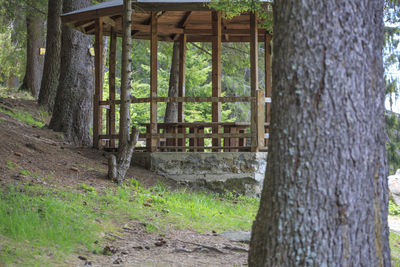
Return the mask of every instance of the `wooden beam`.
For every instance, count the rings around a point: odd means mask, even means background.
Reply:
[[[222,84],[221,83],[222,67],[221,60],[222,62],[221,51],[222,30],[221,19],[221,11],[213,11],[211,15],[212,17],[212,31],[213,35],[212,48],[212,97],[220,97],[221,95]],[[220,122],[221,118],[221,103],[212,103],[212,122]],[[221,144],[221,138],[216,138],[212,140],[213,146],[219,147]],[[215,126],[212,130],[213,134],[218,134],[220,130],[220,126]],[[213,152],[217,152],[220,150],[216,150]]]
[[[182,20],[179,24],[181,28],[185,28],[189,23],[192,15],[194,13],[191,11],[187,12],[186,12],[183,19]]]
[[[249,43],[251,38],[249,37],[251,36],[238,36],[230,35],[228,41],[225,36],[222,36],[222,42],[233,42],[231,43],[238,42],[245,42]],[[187,42],[212,42],[214,37],[212,36],[203,36],[199,35],[197,36],[193,35],[189,35],[187,38]],[[258,38],[259,42],[263,42],[264,35],[259,35]]]
[[[257,97],[258,83],[258,33],[257,35],[258,29],[257,12],[252,12],[250,16],[250,25],[251,29],[250,32],[251,36],[250,45],[250,54],[251,76],[251,97]],[[251,133],[258,134],[258,112],[257,103],[252,102],[251,107]],[[258,152],[259,150],[258,136],[256,135],[251,139],[252,152]]]
[[[106,16],[104,17],[103,18],[103,22],[106,24],[110,25],[110,26],[115,28],[116,24],[116,22],[111,18],[107,16]]]
[[[185,92],[186,72],[186,53],[187,45],[186,41],[187,39],[186,35],[182,35],[180,42],[179,61],[179,77],[178,96],[181,97],[185,97]],[[184,103],[179,101],[178,106],[178,122],[184,122]]]
[[[99,105],[100,101],[102,100],[103,88],[103,25],[102,18],[98,18],[95,23],[95,84],[94,100],[93,111],[93,144],[94,148],[100,149],[101,147],[99,136],[102,130],[102,110]]]
[[[116,33],[112,27],[111,30],[110,38],[109,61],[109,99],[110,103],[109,120],[109,128],[108,133],[114,135],[112,134],[116,134],[116,102],[115,104],[116,96],[116,55],[117,37]],[[115,140],[110,140],[110,148],[115,148]]]
[[[157,86],[158,88],[157,79],[158,81],[157,68],[157,64],[158,42],[158,21],[157,12],[151,12],[152,17],[151,20],[151,44],[150,67],[150,91],[151,89],[150,96],[151,101],[150,104],[150,134],[157,134],[157,102],[153,99],[157,97],[158,91]],[[150,137],[149,142],[150,140],[150,148],[151,152],[155,152],[157,149],[157,141],[159,140]]]

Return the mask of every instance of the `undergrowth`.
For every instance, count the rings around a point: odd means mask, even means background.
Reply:
[[[33,117],[32,114],[26,112],[20,111],[14,111],[6,110],[2,108],[0,108],[0,112],[10,116],[21,122],[23,122],[31,126],[41,127],[45,126],[45,123]]]
[[[192,192],[185,190],[172,191],[164,185],[160,184],[151,188],[147,189],[140,185],[136,180],[132,180],[129,184],[113,188],[109,188],[102,192],[97,192],[93,187],[82,184],[77,189],[63,190],[32,185],[28,185],[17,187],[10,187],[0,192],[0,263],[30,266],[52,266],[63,261],[71,254],[83,251],[99,253],[101,249],[103,232],[113,232],[129,221],[141,221],[148,232],[166,232],[170,229],[190,228],[201,232],[212,231],[220,232],[230,230],[249,230],[258,208],[258,199],[230,194],[219,195],[203,192]]]
[[[394,202],[390,200],[389,203],[389,215],[393,216],[400,215],[400,206],[397,205],[393,203]]]

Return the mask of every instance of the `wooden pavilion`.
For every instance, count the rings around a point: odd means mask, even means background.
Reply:
[[[229,20],[222,18],[221,12],[210,9],[203,0],[139,0],[133,3],[132,28],[132,38],[150,40],[151,45],[150,64],[150,98],[131,98],[131,104],[150,103],[150,123],[146,125],[147,131],[139,136],[146,140],[146,149],[150,152],[162,151],[193,152],[202,152],[208,150],[215,152],[228,152],[249,151],[253,152],[266,151],[268,142],[268,130],[270,119],[271,85],[271,36],[265,29],[259,28],[259,19],[256,12],[242,14]],[[62,22],[84,33],[95,35],[95,89],[93,111],[93,143],[95,148],[108,147],[115,147],[118,136],[116,129],[116,105],[120,105],[120,100],[116,99],[116,39],[122,35],[123,0],[113,0],[62,15]],[[221,97],[221,42],[249,42],[251,56],[251,97]],[[212,42],[212,95],[208,97],[185,97],[185,63],[187,42]],[[180,41],[179,82],[179,97],[159,97],[157,91],[157,50],[159,41],[171,42]],[[251,123],[231,123],[221,121],[221,105],[225,102],[251,102]],[[212,122],[204,122],[190,123],[184,122],[184,102],[212,102]],[[161,102],[178,102],[178,123],[157,123],[157,104]],[[103,89],[103,36],[110,36],[109,61],[109,95],[104,100]],[[259,89],[258,49],[259,42],[265,42],[265,92]],[[204,138],[212,139],[212,146],[204,146]],[[103,118],[104,108],[107,115]],[[103,126],[104,121],[106,125],[104,133]]]

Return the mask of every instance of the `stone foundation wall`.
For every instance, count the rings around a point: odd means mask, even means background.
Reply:
[[[217,192],[232,191],[234,190],[239,193],[249,195],[259,195],[261,191],[265,173],[266,166],[267,152],[252,153],[254,152],[208,153],[192,152],[188,153],[170,152],[158,152],[152,153],[142,152],[138,152],[133,155],[132,163],[141,165],[158,174],[177,181],[183,183],[196,187],[203,187]]]

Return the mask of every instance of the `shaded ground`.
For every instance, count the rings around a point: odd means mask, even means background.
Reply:
[[[90,148],[76,147],[63,142],[63,136],[46,128],[41,128],[18,121],[10,116],[0,112],[0,186],[25,183],[39,184],[51,187],[73,190],[83,183],[94,188],[100,192],[115,185],[106,179],[107,175],[107,154]],[[170,229],[160,235],[159,233],[149,233],[145,231],[145,226],[138,221],[127,221],[125,225],[120,225],[120,232],[116,235],[106,236],[107,240],[106,244],[111,248],[110,255],[98,255],[88,252],[73,255],[65,262],[59,265],[72,266],[110,266],[114,265],[127,266],[240,266],[246,264],[247,256],[247,245],[231,242],[212,233],[202,234],[189,230],[182,230]],[[145,186],[151,186],[161,181],[174,188],[175,184],[140,167],[136,167],[129,170],[127,177],[133,177]],[[32,101],[16,99],[0,99],[11,110],[23,110],[40,117],[41,113],[36,104]]]

